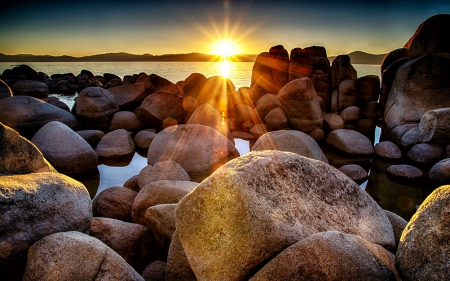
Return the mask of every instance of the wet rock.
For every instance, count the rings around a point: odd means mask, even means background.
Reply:
[[[165,274],[166,276],[166,268],[167,264],[162,261],[158,260],[153,262],[146,267],[142,273],[142,277],[143,277],[145,281],[165,281],[166,279]]]
[[[252,147],[252,151],[271,150],[285,151],[295,153],[299,155],[313,159],[322,161],[328,164],[328,160],[323,152],[316,142],[309,136],[302,132],[293,130],[270,132],[264,135],[258,139]]]
[[[153,257],[152,248],[154,249],[152,235],[150,231],[147,227],[137,224],[122,221],[115,219],[100,217],[93,217],[89,235],[98,239],[108,246],[118,254],[130,265],[137,271],[140,272],[151,262]]]
[[[48,86],[44,83],[36,81],[30,80],[24,80],[22,81],[18,81],[18,82],[14,84],[13,89],[14,95],[17,96],[21,95],[34,97],[37,98],[47,98],[49,93],[49,91]]]
[[[332,89],[338,89],[341,82],[347,79],[354,81],[357,79],[357,74],[355,69],[354,68],[351,64],[351,60],[349,56],[347,55],[339,55],[333,60],[331,69],[332,71]]]
[[[413,146],[407,155],[408,157],[409,158],[415,162],[422,164],[431,164],[435,163],[439,161],[443,151],[443,149],[441,145],[435,144],[421,143]]]
[[[57,121],[52,121],[43,126],[34,136],[31,141],[41,151],[44,156],[58,172],[66,174],[75,174],[85,172],[97,168],[98,164],[98,160],[97,155],[91,146],[85,140],[66,125]]]
[[[441,108],[439,109],[431,110],[424,113],[421,119],[419,124],[419,128],[420,142],[449,143],[450,141],[450,132],[449,128],[450,118],[450,108]]]
[[[341,112],[346,108],[352,106],[356,106],[356,91],[354,83],[354,81],[350,79],[346,79],[346,80],[340,82],[339,86],[338,105],[339,112]]]
[[[402,234],[396,255],[396,264],[399,272],[403,280],[444,280],[448,278],[449,261],[448,256],[450,244],[446,242],[450,239],[450,230],[448,226],[449,210],[450,186],[446,185],[437,189],[427,197],[418,210],[411,219]]]
[[[145,213],[148,208],[154,206],[161,204],[170,204],[177,203],[185,196],[195,188],[199,184],[194,182],[184,181],[163,180],[161,181],[152,182],[142,188],[132,203],[132,213],[133,221],[140,224],[145,225]]]
[[[144,101],[143,101],[139,110],[139,115],[140,119],[153,128],[157,129],[164,128],[174,125],[179,124],[183,119],[186,114],[186,112],[183,107],[183,97],[166,92],[159,91],[146,97]]]
[[[77,118],[85,129],[92,129],[107,130],[109,126],[112,117],[115,112],[119,111],[119,107],[116,103],[115,98],[109,91],[98,87],[88,87],[81,91],[76,101],[76,108],[75,110]]]
[[[289,128],[289,125],[287,117],[283,109],[281,108],[276,108],[271,111],[265,116],[264,121],[269,129],[273,131],[281,130],[284,129]]]
[[[36,132],[43,126],[49,122],[54,121],[59,121],[65,124],[75,131],[79,128],[79,124],[76,118],[71,113],[56,107],[38,99],[26,96],[12,96],[14,97],[5,98],[0,100],[0,122],[16,131],[26,138],[31,139]]]
[[[178,234],[176,230],[173,236],[171,244],[169,250],[167,261],[166,274],[166,281],[174,281],[178,280],[193,281],[197,281],[197,278],[192,270],[181,243]]]
[[[138,107],[148,95],[145,91],[144,83],[144,82],[126,85],[110,88],[108,90],[115,98],[117,104],[121,110],[125,110],[132,111]]]
[[[0,123],[0,162],[2,163],[0,166],[0,174],[5,175],[37,173],[40,172],[57,172],[48,161],[44,157],[39,149],[32,143],[10,128]]]
[[[386,159],[393,159],[391,160],[397,159],[401,159],[402,157],[402,153],[400,149],[395,143],[388,141],[383,141],[378,143],[377,143],[374,148],[375,153],[380,157]]]
[[[109,128],[111,130],[123,129],[131,131],[136,130],[137,130],[143,127],[143,123],[142,122],[133,112],[125,111],[119,111],[115,113],[114,112]]]
[[[433,165],[428,174],[429,178],[434,180],[442,184],[450,183],[450,158],[446,158],[438,162],[434,165]]]
[[[92,202],[92,209],[94,217],[100,217],[111,218],[127,222],[131,222],[132,220],[131,212],[134,201],[138,193],[130,189],[124,187],[114,186],[115,187],[110,187],[102,191],[96,196]]]
[[[155,239],[155,243],[162,249],[164,253],[168,253],[171,242],[172,237],[176,229],[175,222],[175,209],[177,206],[177,204],[161,204],[149,207],[145,212],[145,218],[144,222],[147,227],[152,230],[153,235]]]
[[[398,244],[399,244],[403,230],[404,230],[408,222],[404,219],[398,215],[394,213],[387,210],[384,210],[384,211],[390,222],[392,226],[394,233],[395,240],[396,244],[396,246],[393,252],[394,253],[396,252]]]
[[[206,126],[194,124],[188,125],[181,125],[170,127],[158,133],[149,148],[147,157],[149,164],[154,164],[161,161],[173,161],[181,165],[191,178],[192,181],[201,181],[222,165],[234,158],[239,157],[239,153],[231,142],[231,141],[215,130]]]
[[[401,164],[399,165],[393,165],[389,166],[386,170],[386,174],[391,178],[394,180],[402,182],[402,181],[406,181],[415,180],[420,178],[423,176],[423,172],[419,169],[415,167],[410,165]]]
[[[135,151],[135,146],[133,141],[131,138],[130,133],[123,129],[119,129],[108,133],[102,138],[95,149],[95,151],[99,157],[108,158],[118,158],[127,157],[133,155]]]
[[[345,165],[339,168],[339,170],[347,176],[358,184],[360,184],[367,180],[368,175],[367,173],[361,166],[353,164],[348,164],[350,165]]]
[[[113,250],[97,239],[82,233],[73,231],[52,234],[35,243],[29,250],[27,266],[23,280],[115,280],[145,280]]]
[[[357,105],[361,105],[370,102],[374,101],[378,101],[380,93],[380,80],[379,76],[375,75],[369,75],[360,77],[355,80],[356,98]]]
[[[299,78],[288,83],[278,92],[278,97],[287,116],[291,124],[293,129],[308,133],[317,128],[321,128],[323,124],[322,114],[318,100],[316,98],[317,96],[310,78]]]
[[[101,139],[105,134],[103,131],[99,130],[82,130],[75,132],[79,135],[87,142],[91,145],[91,147],[95,148]]]
[[[359,119],[360,115],[360,110],[358,107],[354,106],[352,106],[345,108],[340,114],[340,116],[344,122],[344,123],[355,122]]]
[[[162,161],[154,164],[153,166],[149,165],[143,168],[140,172],[138,176],[138,184],[140,189],[141,189],[151,182],[162,180],[186,181],[190,181],[190,177],[186,172],[180,165],[175,162],[171,161]]]
[[[287,247],[313,234],[329,230],[336,230],[346,233],[359,235],[371,242],[382,245],[391,250],[394,246],[394,238],[391,226],[383,211],[371,197],[350,179],[327,164],[306,158],[293,153],[274,151],[260,151],[249,153],[229,162],[200,184],[180,202],[176,212],[176,226],[180,240],[190,264],[198,279],[213,280],[217,279],[240,280],[249,278],[253,271]]]
[[[0,246],[1,250],[0,261],[0,269],[4,280],[17,279],[25,267],[27,251],[31,245],[40,239],[53,233],[72,230],[83,232],[88,232],[92,216],[90,195],[86,189],[81,183],[59,173],[34,173],[25,175],[3,176],[0,181],[0,204],[2,208],[0,215]]]
[[[151,143],[156,136],[156,133],[145,130],[142,130],[135,135],[134,141],[138,148],[142,149],[147,150],[151,144]]]
[[[13,96],[10,88],[4,81],[0,79],[0,99],[1,99]]]
[[[450,53],[450,43],[447,39],[450,34],[450,14],[439,14],[431,17],[424,21],[418,28],[411,38],[405,43],[404,48],[408,49],[408,55],[412,58],[420,57],[421,56],[432,53]]]
[[[370,140],[365,136],[358,132],[352,130],[344,129],[340,129],[331,132],[327,138],[326,143],[342,152],[352,155],[369,155],[375,152],[372,144]]]

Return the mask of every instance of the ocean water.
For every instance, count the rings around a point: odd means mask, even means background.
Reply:
[[[50,75],[60,73],[72,73],[77,74],[84,69],[90,70],[95,75],[101,75],[105,73],[112,73],[121,77],[142,72],[149,74],[154,73],[175,83],[186,79],[191,73],[201,73],[208,77],[220,75],[229,77],[234,84],[236,89],[250,85],[253,62],[228,63],[212,62],[119,62],[57,63],[31,62],[26,64],[37,70]],[[391,181],[384,172],[391,164],[370,158],[361,159],[347,158],[327,152],[327,156],[333,166],[337,167],[348,164],[359,164],[369,172],[369,180],[361,185],[383,208],[394,212],[408,220],[412,216],[414,206],[419,205],[432,190],[426,183],[403,184]],[[139,173],[141,169],[147,165],[146,153],[136,152],[134,156],[128,159],[123,159],[119,162],[113,162],[103,163],[98,166],[98,173],[85,178],[78,178],[88,189],[92,197],[108,187],[115,186],[122,186],[127,179]],[[380,65],[372,65],[354,64],[359,77],[367,75],[380,75]],[[241,155],[249,152],[249,142],[237,139],[236,146]],[[7,69],[23,63],[0,63],[0,72]],[[76,96],[69,97],[59,96],[59,98],[71,107]],[[379,139],[380,129],[376,128],[375,144]]]

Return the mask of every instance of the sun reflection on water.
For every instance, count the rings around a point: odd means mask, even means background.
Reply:
[[[221,74],[224,78],[228,78],[229,76],[229,72],[230,68],[229,61],[225,59],[221,63]]]

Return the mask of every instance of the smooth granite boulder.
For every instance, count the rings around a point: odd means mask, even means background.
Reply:
[[[56,280],[113,280],[136,281],[145,281],[121,256],[99,240],[95,238],[79,232],[72,231],[56,233],[48,236],[35,243],[30,249],[25,274],[23,278],[24,281],[39,280],[45,281]]]
[[[260,267],[287,247],[313,234],[329,230],[336,230],[344,233],[360,235],[368,241],[393,250],[395,244],[394,235],[389,221],[383,211],[373,199],[355,183],[336,169],[325,163],[300,156],[293,153],[277,151],[258,151],[249,153],[225,164],[180,201],[176,210],[176,228],[190,265],[199,280],[246,280]]]
[[[180,164],[188,174],[192,181],[200,182],[207,177],[218,168],[230,160],[239,157],[239,153],[231,141],[217,131],[209,127],[195,124],[172,126],[158,133],[149,148],[147,157],[148,163],[152,165],[158,162],[170,160]]]
[[[437,189],[430,194],[421,205],[419,209],[410,220],[402,234],[396,255],[396,264],[403,281],[414,280],[444,280],[448,279],[450,267],[450,262],[449,258],[450,252],[450,245],[448,242],[450,238],[450,230],[448,222],[450,214],[450,186],[446,185]]]
[[[43,237],[57,232],[72,231],[88,232],[91,224],[92,213],[90,196],[83,184],[62,174],[51,172],[42,172],[23,175],[6,176],[0,177],[0,204],[1,208],[0,217],[0,253],[0,270],[5,280],[16,279],[25,268],[26,256],[28,250],[31,245]]]
[[[450,182],[450,158],[446,158],[438,162],[434,165],[433,165],[428,174],[429,178],[434,180],[442,184],[449,184]]]
[[[161,161],[163,162],[158,162],[153,165],[149,165],[143,168],[140,172],[138,176],[138,184],[140,189],[141,189],[151,182],[162,180],[190,181],[190,177],[186,172],[180,165],[175,162],[171,161]]]
[[[281,107],[272,110],[265,116],[264,121],[269,129],[273,131],[281,130],[284,129],[289,128],[288,118],[287,117],[284,111]]]
[[[360,184],[364,182],[367,178],[368,177],[368,173],[360,166],[355,164],[349,164],[347,165],[341,166],[338,170],[345,174],[347,176],[358,184]]]
[[[409,165],[404,164],[401,164],[397,165],[392,165],[387,168],[386,171],[387,176],[393,179],[394,180],[401,181],[416,180],[422,177],[423,176],[423,172],[419,169],[416,167]]]
[[[0,123],[0,164],[0,174],[5,175],[34,173],[41,172],[57,172],[48,161],[44,157],[39,149],[31,142],[12,129]]]
[[[332,71],[332,89],[338,89],[341,82],[347,79],[354,81],[357,79],[357,73],[354,67],[352,66],[350,57],[347,55],[339,55],[333,60],[331,69]]]
[[[264,120],[265,116],[274,109],[282,107],[277,95],[271,94],[265,94],[258,100],[255,106],[258,113],[261,119]]]
[[[142,273],[142,277],[147,281],[165,281],[166,279],[166,268],[167,264],[163,261],[157,260],[148,265],[143,271]]]
[[[439,109],[431,110],[424,113],[421,119],[419,124],[419,128],[420,142],[448,143],[450,142],[450,130],[449,126],[450,120],[450,108],[441,108]]]
[[[148,150],[149,146],[150,148],[151,143],[156,136],[156,133],[150,131],[144,130],[142,130],[137,133],[134,138],[134,141],[136,145],[139,149]]]
[[[230,114],[235,106],[235,100],[234,98],[236,91],[235,85],[233,83],[229,78],[225,78],[221,76],[215,76],[208,78],[199,95],[198,94],[197,102],[198,106],[208,102],[213,107],[222,114],[223,112],[227,117]]]
[[[135,152],[135,145],[131,137],[129,132],[123,129],[118,129],[113,131],[106,134],[100,141],[96,147],[95,151],[98,157],[107,158],[119,158],[132,156]]]
[[[331,132],[326,139],[326,143],[336,149],[346,154],[353,155],[370,155],[374,153],[374,149],[372,143],[367,137],[360,133],[356,131],[345,129],[339,129]]]
[[[394,233],[394,234],[396,245],[395,249],[391,252],[396,253],[398,245],[400,241],[402,233],[406,226],[408,222],[404,219],[398,215],[394,213],[387,210],[384,210],[384,211],[390,222],[392,226]]]
[[[121,110],[127,110],[132,111],[138,107],[139,107],[142,102],[148,95],[145,91],[144,82],[130,84],[109,88],[108,90],[115,98],[117,104]]]
[[[433,164],[439,161],[443,152],[443,148],[442,145],[436,144],[423,143],[419,143],[419,144],[414,145],[410,150],[407,155],[407,157],[414,161],[414,162],[422,164]]]
[[[163,253],[168,253],[171,242],[172,237],[176,229],[175,222],[175,211],[177,204],[174,203],[170,204],[159,204],[148,208],[145,213],[145,224],[148,228],[152,230],[153,235],[155,242],[163,251]]]
[[[96,196],[92,202],[92,206],[93,216],[98,217],[102,217],[111,218],[127,222],[131,222],[132,218],[131,213],[133,204],[138,192],[132,190],[124,187],[114,186],[115,187],[110,187],[102,191]]]
[[[400,149],[395,143],[388,141],[383,141],[378,143],[377,143],[374,148],[376,155],[380,157],[385,159],[389,159],[393,160],[402,158],[402,153]]]
[[[18,96],[20,95],[25,96],[29,96],[37,98],[47,98],[49,93],[49,91],[48,86],[44,83],[36,81],[30,80],[22,80],[14,84],[13,88],[14,96]]]
[[[181,243],[178,234],[176,230],[172,238],[168,254],[166,272],[166,281],[176,281],[180,280],[187,281],[197,281],[197,278],[192,270]]]
[[[34,136],[31,140],[58,172],[70,175],[85,172],[97,168],[98,164],[98,158],[93,148],[78,134],[71,129],[66,125],[57,121],[52,121],[43,126]]]
[[[144,124],[142,122],[136,115],[135,113],[128,111],[119,111],[113,114],[109,128],[110,130],[123,129],[131,131],[135,131],[143,127]]]
[[[100,140],[105,134],[103,131],[99,130],[81,130],[75,132],[79,135],[95,149],[95,148],[98,144]]]
[[[145,99],[142,103],[139,110],[139,116],[143,122],[147,124],[153,128],[157,129],[166,128],[170,126],[178,124],[185,118],[186,112],[183,106],[183,97],[169,92],[158,91],[149,95]]]

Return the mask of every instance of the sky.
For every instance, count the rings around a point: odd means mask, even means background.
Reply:
[[[217,53],[217,41],[230,40],[234,43],[235,52],[249,54],[258,54],[269,50],[271,46],[283,45],[289,52],[292,48],[316,45],[325,47],[329,56],[349,53],[358,50],[375,54],[381,54],[402,47],[423,21],[435,14],[450,13],[450,1],[439,1],[427,0],[417,4],[412,1],[303,1],[233,0],[137,1],[133,0],[87,1],[83,0],[71,1],[56,1],[0,0],[0,53],[9,54],[61,55],[82,56],[106,53],[125,52],[135,54],[150,54],[154,55],[197,52],[204,53]]]

